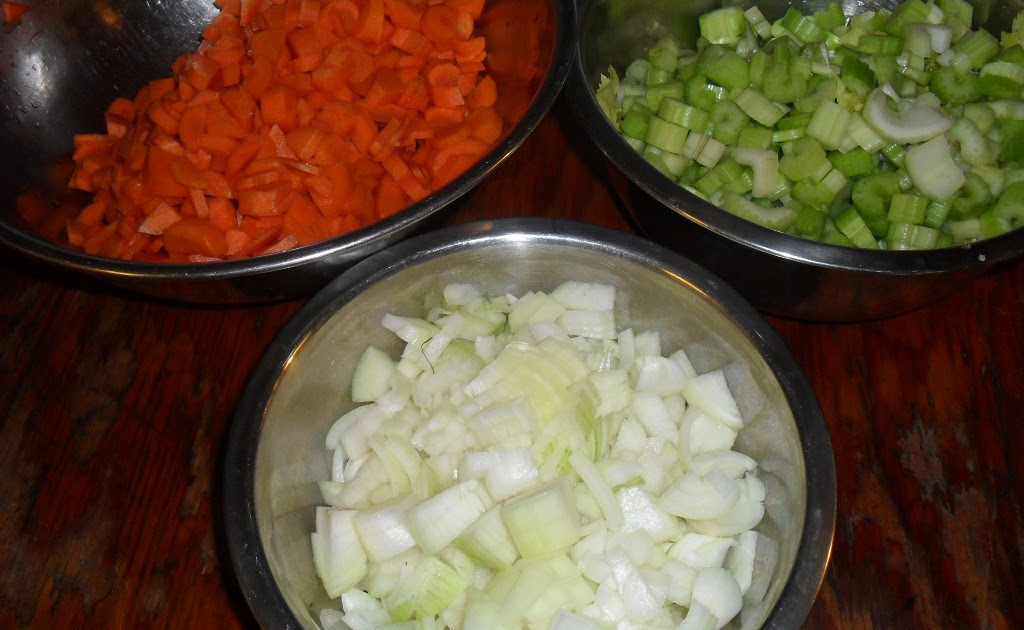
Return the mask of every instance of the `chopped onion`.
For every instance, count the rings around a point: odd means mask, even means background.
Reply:
[[[449,285],[424,318],[385,314],[381,323],[407,344],[398,360],[371,346],[356,365],[350,391],[357,406],[332,424],[324,443],[332,452],[331,479],[319,483],[326,506],[318,508],[312,543],[315,567],[329,597],[340,599],[341,611],[327,609],[319,616],[324,627],[383,630],[527,627],[566,630],[653,628],[719,628],[737,614],[744,597],[755,603],[764,597],[778,554],[774,541],[751,530],[763,517],[765,490],[753,459],[732,449],[744,419],[722,370],[699,373],[682,348],[665,356],[659,331],[618,330],[615,320],[616,290],[610,285],[569,281],[551,291],[487,298],[472,284]]]

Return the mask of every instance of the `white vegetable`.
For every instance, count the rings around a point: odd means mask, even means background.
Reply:
[[[407,521],[407,511],[412,504],[408,499],[400,499],[360,512],[355,516],[353,524],[368,558],[375,562],[380,562],[391,558],[415,546],[414,540]]]
[[[367,572],[367,557],[357,536],[354,525],[355,511],[318,507],[316,513],[316,530],[311,536],[314,565],[328,595],[334,599],[357,584]]]
[[[944,202],[954,195],[967,181],[963,172],[954,162],[949,145],[944,136],[940,135],[906,150],[905,166],[915,187],[926,196],[938,202]]]
[[[862,113],[865,121],[876,131],[891,142],[903,144],[909,144],[927,141],[946,132],[953,125],[953,118],[942,112],[939,108],[910,103],[906,109],[892,109],[889,105],[889,96],[885,87],[878,87],[867,98]]]
[[[609,311],[614,308],[616,293],[615,287],[611,285],[573,281],[566,281],[551,292],[551,296],[566,308],[576,310]]]
[[[580,538],[581,532],[579,517],[568,482],[563,478],[557,482],[525,496],[519,497],[503,506],[502,514],[514,542],[521,555],[525,558],[537,557],[566,550]]]
[[[744,425],[736,403],[729,388],[724,373],[720,370],[699,375],[686,381],[682,390],[687,402],[697,407],[712,418],[737,431]]]
[[[758,406],[746,398],[738,405],[722,371],[699,374],[683,349],[664,355],[659,331],[617,330],[614,286],[569,281],[551,291],[487,298],[473,284],[450,285],[423,318],[387,314],[381,322],[407,344],[398,361],[375,348],[365,350],[355,369],[350,391],[358,406],[335,421],[324,442],[333,453],[330,479],[319,483],[326,507],[318,508],[316,529],[311,535],[315,564],[328,595],[340,598],[341,610],[321,614],[324,627],[383,630],[544,630],[630,630],[644,628],[719,628],[737,614],[736,600],[759,601],[767,591],[779,552],[774,541],[750,530],[763,516],[765,491],[752,458],[732,450],[745,414],[755,415]],[[749,375],[741,390],[757,389]]]
[[[410,529],[417,543],[424,552],[430,554],[436,553],[452,542],[475,522],[490,507],[490,501],[477,480],[468,480],[446,489],[409,510],[408,517]]]
[[[692,600],[706,607],[709,611],[718,621],[716,628],[721,628],[742,609],[742,597],[739,586],[729,572],[721,568],[708,568],[699,571],[693,586]]]

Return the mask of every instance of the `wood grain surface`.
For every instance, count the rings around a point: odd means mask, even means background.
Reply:
[[[241,628],[255,625],[236,586],[220,521],[219,463],[230,418],[251,370],[275,335],[303,301],[243,308],[209,308],[164,304],[99,286],[84,285],[0,252],[0,628]],[[1024,518],[1022,514],[1024,429],[1024,265],[1023,261],[1000,268],[938,303],[902,316],[864,324],[826,325],[769,318],[803,366],[820,399],[833,438],[838,477],[838,520],[830,568],[806,625],[810,628],[1016,628],[1024,626]],[[588,158],[592,153],[569,110],[561,100],[524,146],[447,217],[449,223],[502,216],[541,215],[564,217],[633,230]]]

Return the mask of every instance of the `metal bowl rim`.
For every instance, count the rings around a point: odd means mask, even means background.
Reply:
[[[632,234],[574,221],[537,218],[520,218],[477,222],[443,229],[414,237],[376,253],[344,272],[309,301],[279,333],[256,368],[240,400],[229,431],[224,467],[222,506],[229,550],[235,572],[249,605],[263,628],[301,628],[275,583],[257,527],[255,499],[255,465],[266,406],[286,365],[296,350],[333,315],[368,286],[415,264],[469,249],[504,245],[525,241],[594,250],[686,279],[743,331],[771,369],[789,402],[801,441],[806,477],[806,512],[801,539],[787,583],[763,628],[797,628],[805,621],[822,582],[830,558],[836,518],[837,489],[834,456],[829,431],[816,396],[802,369],[774,329],[744,298],[710,272],[681,255]]]

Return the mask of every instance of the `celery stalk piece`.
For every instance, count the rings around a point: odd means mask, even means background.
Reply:
[[[806,135],[818,140],[826,150],[833,150],[838,149],[847,132],[851,117],[850,112],[835,102],[825,102],[814,112],[807,126]]]
[[[791,208],[783,206],[779,207],[767,207],[759,205],[737,194],[729,192],[723,196],[721,207],[725,210],[740,217],[768,228],[783,231],[789,228],[796,220],[797,212]]]
[[[734,96],[734,101],[746,114],[759,123],[771,128],[784,114],[783,110],[770,100],[761,92],[748,86]]]
[[[944,136],[937,136],[906,151],[905,164],[916,189],[934,201],[942,202],[947,200],[967,183],[963,172],[954,161],[949,145]]]
[[[737,6],[720,8],[703,14],[698,18],[698,24],[701,36],[713,44],[735,45],[745,31],[747,19],[742,8]]]
[[[879,249],[878,243],[871,231],[860,215],[855,207],[851,207],[835,218],[835,224],[839,231],[854,245],[858,247],[870,249]]]
[[[876,88],[869,96],[862,112],[865,120],[883,137],[893,142],[906,144],[926,141],[946,132],[953,125],[953,119],[935,107],[915,105],[901,111],[891,109],[888,103],[889,99],[883,88]]]

